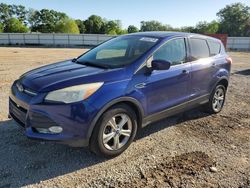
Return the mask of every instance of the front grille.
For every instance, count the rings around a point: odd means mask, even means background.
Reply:
[[[9,99],[9,112],[13,119],[23,127],[25,127],[25,122],[26,118],[27,110],[17,105],[13,100]]]

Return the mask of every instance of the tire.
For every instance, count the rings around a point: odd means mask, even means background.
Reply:
[[[134,139],[137,131],[137,118],[134,110],[125,104],[119,104],[112,107],[105,112],[103,114],[98,121],[95,127],[90,140],[90,150],[100,156],[103,156],[107,158],[111,158],[119,155],[127,149]]]
[[[220,112],[223,108],[225,102],[226,96],[226,89],[224,85],[218,84],[213,91],[210,96],[209,102],[205,105],[205,111],[212,114],[216,114]]]

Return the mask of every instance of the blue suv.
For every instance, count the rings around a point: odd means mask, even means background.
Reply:
[[[151,123],[170,116],[202,105],[211,113],[219,113],[223,107],[227,90],[232,60],[226,53],[222,43],[217,39],[206,36],[188,33],[168,32],[142,32],[116,37],[90,50],[77,58],[49,65],[27,72],[13,83],[9,100],[9,115],[24,128],[28,138],[52,141],[77,147],[89,146],[91,150],[97,154],[110,157],[119,155],[130,145],[139,129]]]

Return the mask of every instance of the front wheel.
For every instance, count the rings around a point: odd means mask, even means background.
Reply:
[[[97,154],[106,157],[112,157],[116,156],[120,154],[127,149],[133,140],[136,134],[137,130],[137,119],[135,114],[133,110],[128,106],[124,104],[120,104],[111,108],[105,112],[101,117],[96,125],[92,136],[90,142],[90,149]]]
[[[207,105],[206,106],[206,111],[210,112],[208,113],[212,113],[214,114],[219,113],[222,109],[223,108],[226,96],[226,89],[224,85],[220,85],[220,84],[216,86],[216,87],[212,93],[210,97],[210,99]]]

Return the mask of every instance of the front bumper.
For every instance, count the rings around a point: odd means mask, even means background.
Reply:
[[[28,138],[55,142],[65,144],[76,147],[80,147],[87,146],[89,142],[88,132],[93,118],[94,118],[96,113],[96,109],[88,104],[89,103],[83,101],[81,102],[70,104],[46,104],[39,100],[44,97],[40,96],[28,96],[27,94],[19,92],[13,85],[11,94],[9,100],[9,114],[19,125],[25,129],[25,133]],[[57,134],[43,133],[38,132],[36,128],[43,128],[47,129],[54,126],[58,126],[62,127],[63,131]]]

